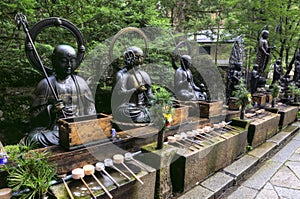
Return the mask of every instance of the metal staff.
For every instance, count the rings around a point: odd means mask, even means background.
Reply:
[[[48,84],[51,91],[54,97],[57,102],[61,101],[58,97],[49,79],[48,75],[37,51],[35,47],[30,34],[27,26],[28,24],[26,18],[26,16],[20,13],[18,13],[15,17],[15,19],[17,23],[19,30],[22,25],[23,29],[25,32],[33,50],[40,65],[42,69],[42,71]],[[64,117],[66,117],[65,113],[62,111],[61,111]]]

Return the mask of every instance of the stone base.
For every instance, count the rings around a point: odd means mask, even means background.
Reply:
[[[282,129],[283,128],[292,123],[297,119],[297,115],[299,108],[295,106],[288,106],[290,107],[286,107],[283,109],[279,109],[278,113],[280,114],[280,120],[279,125]]]
[[[280,128],[283,128],[295,121],[297,118],[297,113],[299,109],[297,106],[276,106],[273,108],[266,108],[267,112],[268,111],[274,112],[277,111],[279,115],[280,113],[280,119],[279,124]]]
[[[173,159],[178,148],[168,145],[164,145],[163,149],[159,150],[156,150],[156,142],[145,146],[141,147],[141,151],[145,154],[145,159],[142,161],[149,165],[150,165],[157,170],[156,172],[155,193],[155,198],[158,199],[170,198],[172,195],[172,185],[170,175],[170,166]]]
[[[215,172],[227,166],[233,162],[237,157],[243,153],[247,144],[247,132],[245,129],[238,131],[234,131],[222,134],[223,138],[216,136],[212,139],[214,143],[207,141],[201,143],[205,146],[203,148],[195,151],[191,151],[182,149],[178,150],[171,166],[171,176],[173,188],[174,193],[179,193],[188,191],[202,181]]]
[[[250,123],[248,130],[248,144],[254,148],[265,142],[266,140],[274,135],[278,132],[278,128],[280,116],[279,114],[269,113],[269,114],[261,118],[255,118],[255,120],[254,121]]]

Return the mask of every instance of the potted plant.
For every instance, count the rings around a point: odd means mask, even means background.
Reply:
[[[170,93],[167,89],[159,85],[153,84],[152,87],[153,93],[154,95],[152,103],[153,104],[150,109],[153,123],[157,126],[160,130],[158,134],[157,147],[157,149],[161,149],[163,145],[164,136],[164,132],[169,125],[170,127],[170,125],[172,121],[172,115],[174,111],[173,104],[173,98]]]
[[[242,119],[243,121],[245,114],[245,110],[247,107],[251,107],[252,99],[252,97],[250,93],[247,89],[244,82],[246,81],[242,78],[239,85],[237,85],[237,90],[233,92],[233,93],[237,100],[236,99],[236,104],[240,106],[241,107],[240,112],[240,119]]]
[[[24,191],[20,194],[20,198],[27,199],[33,199],[48,198],[46,196],[51,185],[50,182],[55,179],[56,171],[55,166],[47,161],[48,154],[46,152],[37,150],[28,150],[31,148],[26,146],[13,145],[9,145],[5,147],[8,154],[10,164],[6,165],[6,170],[8,173],[7,179],[8,185],[13,191],[17,192]]]
[[[288,86],[288,89],[290,93],[292,96],[294,102],[297,103],[298,103],[300,95],[300,90],[296,85],[292,84]]]

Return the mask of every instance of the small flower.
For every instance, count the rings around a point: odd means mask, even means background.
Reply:
[[[172,114],[167,114],[165,113],[163,114],[167,122],[171,123],[172,121]]]

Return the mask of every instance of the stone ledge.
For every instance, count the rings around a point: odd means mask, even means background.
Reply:
[[[267,140],[266,142],[272,142],[276,144],[278,146],[285,141],[295,133],[298,129],[298,127],[296,126],[289,126],[287,127],[278,133],[274,136]]]
[[[249,152],[248,151],[248,155],[259,158],[259,161],[261,161],[267,157],[271,152],[271,151],[277,147],[278,146],[274,143],[270,142],[266,142],[260,145],[260,146]]]
[[[255,198],[256,194],[257,196],[258,191],[247,187],[242,186],[240,187],[230,195],[227,199],[231,199],[244,198]]]
[[[214,199],[214,192],[210,190],[199,185],[187,192],[183,195],[177,198],[178,199],[197,198],[206,199]]]
[[[202,186],[214,192],[214,197],[217,198],[228,188],[232,187],[234,183],[234,178],[221,172],[217,172],[212,176],[207,179],[201,183]]]
[[[259,160],[259,158],[248,155],[244,155],[243,157],[234,162],[230,165],[225,168],[224,168],[223,172],[226,174],[233,176],[235,181],[239,181],[240,180],[244,177],[247,172],[256,166]]]

